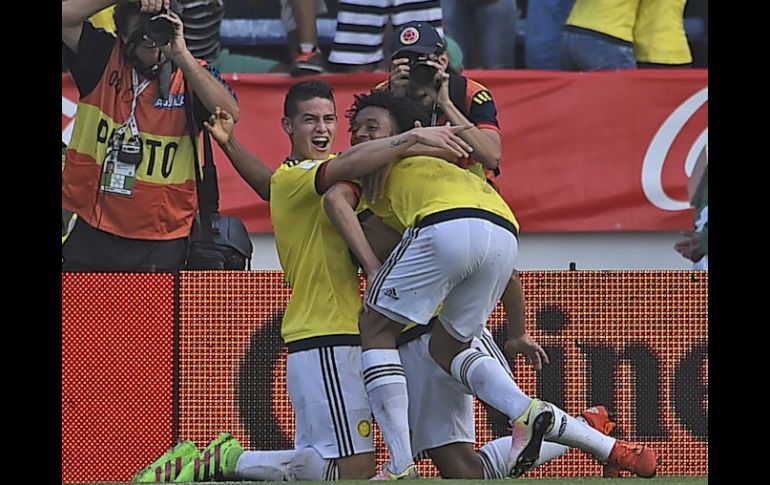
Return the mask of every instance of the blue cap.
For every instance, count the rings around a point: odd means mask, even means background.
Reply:
[[[413,52],[423,54],[439,53],[446,49],[446,44],[439,33],[428,22],[412,21],[401,26],[394,31],[391,41],[391,53],[394,56],[403,52]]]

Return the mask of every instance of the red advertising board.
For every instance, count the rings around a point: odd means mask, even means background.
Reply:
[[[62,480],[67,482],[128,481],[134,472],[149,463],[148,457],[161,454],[173,439],[173,323],[174,297],[173,276],[168,274],[122,274],[62,273]]]
[[[193,439],[202,447],[221,431],[231,431],[248,449],[283,449],[292,447],[294,419],[285,385],[285,349],[279,338],[280,321],[290,293],[279,272],[182,272],[177,294],[170,275],[63,275],[62,481],[124,481],[170,446],[172,429],[179,439]],[[554,403],[574,416],[593,404],[605,404],[617,417],[619,438],[651,445],[663,458],[660,475],[706,475],[708,471],[708,272],[610,272],[575,271],[571,272],[522,272],[529,332],[547,350],[552,363],[537,373],[520,356],[511,361],[516,379],[523,391]],[[544,477],[600,475],[599,463],[575,449],[564,456],[530,472],[527,476]],[[476,427],[479,445],[501,435],[478,405]],[[503,314],[499,306],[488,323],[501,348],[503,340]],[[91,442],[117,444],[100,448],[100,462],[91,461]],[[386,459],[384,444],[375,428],[379,462]],[[173,307],[177,305],[178,340],[174,341]],[[436,472],[426,461],[419,465],[425,477]],[[176,392],[172,395],[172,376],[176,375]],[[178,361],[174,361],[173,341],[177,346]]]
[[[686,201],[686,179],[707,140],[708,114],[707,70],[691,69],[687,70],[629,70],[613,72],[575,73],[540,71],[467,71],[465,75],[489,87],[497,106],[503,141],[502,175],[497,179],[502,194],[520,220],[524,232],[601,231],[652,231],[688,229],[693,221]],[[280,127],[285,92],[296,80],[284,75],[226,75],[238,94],[242,114],[235,133],[246,148],[274,169],[289,152],[289,139]],[[221,151],[217,153],[222,212],[242,217],[251,232],[271,232],[268,207],[237,174]],[[384,78],[384,73],[322,76],[334,86],[339,120],[335,149],[343,150],[349,146],[348,125],[342,114],[350,106],[354,93],[362,93]],[[78,97],[76,88],[68,76],[62,76],[62,139],[68,139]]]

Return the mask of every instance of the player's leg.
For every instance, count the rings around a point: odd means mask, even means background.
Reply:
[[[428,323],[438,306],[444,299],[453,280],[459,280],[458,274],[462,268],[459,264],[448,266],[434,256],[438,242],[434,240],[435,226],[412,228],[406,230],[400,242],[385,262],[367,292],[365,304],[367,308],[362,313],[359,324],[364,351],[363,356],[363,374],[372,410],[381,428],[390,452],[391,461],[384,473],[394,475],[405,473],[414,468],[410,443],[408,415],[409,401],[404,370],[395,343],[404,326],[412,322],[423,325]]]

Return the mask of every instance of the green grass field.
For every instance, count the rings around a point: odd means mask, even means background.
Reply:
[[[540,485],[564,485],[568,484],[591,485],[706,485],[708,481],[708,476],[695,477],[667,476],[650,479],[631,478],[605,479],[599,477],[551,479],[528,479],[524,478],[517,480],[525,484]],[[452,480],[451,485],[491,485],[510,484],[512,480]],[[261,485],[273,483],[287,483],[285,482],[260,482],[237,481],[233,482],[198,482],[207,485]],[[371,482],[364,480],[343,480],[335,483],[342,485],[365,485]],[[123,485],[124,482],[97,482],[89,485]],[[423,483],[440,481],[440,479],[423,479],[418,483]],[[300,482],[304,483],[324,483],[322,482]]]

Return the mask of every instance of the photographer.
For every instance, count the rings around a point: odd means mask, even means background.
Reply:
[[[409,22],[394,32],[391,44],[391,68],[389,80],[377,86],[375,90],[389,88],[396,96],[408,96],[421,102],[432,110],[431,125],[450,123],[455,126],[471,123],[476,126],[459,134],[473,149],[473,158],[457,161],[462,166],[468,168],[479,176],[491,178],[497,175],[502,151],[502,145],[496,107],[491,95],[486,87],[453,71],[449,66],[446,42],[430,24],[423,22]]]
[[[78,214],[77,223],[62,248],[63,270],[117,271],[175,270],[184,267],[188,240],[196,208],[195,158],[191,133],[196,134],[217,105],[225,109],[237,120],[239,109],[232,90],[221,78],[218,71],[192,56],[185,43],[182,23],[169,0],[69,0],[62,3],[62,42],[80,97],[72,139],[67,153],[62,186],[62,207]],[[117,38],[86,21],[91,15],[114,4]],[[190,110],[197,126],[188,127]],[[114,170],[110,177],[102,177],[109,166]]]

